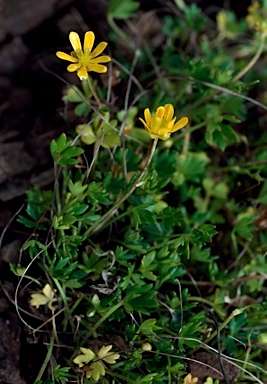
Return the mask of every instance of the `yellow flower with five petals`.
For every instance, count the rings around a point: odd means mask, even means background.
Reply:
[[[95,35],[92,31],[88,31],[85,33],[84,40],[83,48],[78,34],[72,31],[69,35],[69,38],[74,51],[72,51],[70,55],[60,51],[56,52],[56,56],[61,59],[72,62],[67,68],[68,72],[73,72],[77,71],[77,74],[81,81],[88,78],[88,72],[92,71],[99,73],[103,73],[107,72],[107,67],[102,63],[107,63],[111,61],[111,58],[107,55],[99,56],[103,51],[106,47],[108,43],[104,42],[99,43],[93,51],[92,51],[95,39]]]
[[[80,349],[82,353],[76,357],[73,361],[74,363],[79,365],[80,368],[86,365],[91,362],[89,368],[86,372],[86,378],[92,377],[96,381],[98,381],[100,377],[105,375],[105,367],[103,362],[110,364],[115,364],[117,359],[121,356],[117,353],[109,352],[112,348],[112,344],[107,346],[102,346],[99,351],[95,353],[90,349],[81,347]]]
[[[182,117],[179,121],[175,123],[177,117],[173,117],[174,113],[174,109],[172,104],[166,104],[163,106],[158,107],[154,116],[152,117],[151,113],[149,109],[145,109],[144,114],[145,120],[138,118],[143,123],[149,134],[152,139],[159,138],[163,140],[167,140],[170,136],[170,134],[184,127],[189,121],[187,117]]]

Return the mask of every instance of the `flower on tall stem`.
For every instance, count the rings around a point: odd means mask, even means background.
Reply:
[[[152,139],[158,138],[162,140],[166,140],[170,137],[171,133],[175,132],[180,129],[184,127],[189,121],[187,117],[183,117],[175,123],[177,117],[173,117],[174,113],[174,109],[172,104],[166,104],[163,106],[158,107],[154,116],[152,117],[151,113],[149,109],[145,109],[144,114],[145,120],[138,118],[143,123],[149,134]]]
[[[86,372],[86,379],[92,377],[96,381],[98,381],[100,377],[105,375],[105,367],[104,362],[111,364],[115,364],[117,359],[121,356],[118,353],[110,352],[112,345],[102,346],[99,351],[95,353],[90,349],[81,347],[80,350],[83,353],[79,355],[73,360],[74,363],[79,365],[80,368],[84,367],[91,362],[91,363]]]
[[[78,34],[72,31],[69,35],[69,38],[74,51],[72,51],[70,55],[60,51],[56,52],[57,57],[63,60],[68,61],[72,63],[67,68],[68,72],[73,72],[77,71],[77,75],[81,79],[79,80],[88,79],[88,72],[92,71],[99,73],[103,73],[107,72],[107,67],[102,63],[107,63],[111,61],[111,58],[107,55],[99,56],[103,51],[106,47],[108,43],[104,42],[99,43],[94,50],[92,50],[94,43],[95,39],[95,35],[92,31],[88,31],[85,33],[84,40],[83,48]]]

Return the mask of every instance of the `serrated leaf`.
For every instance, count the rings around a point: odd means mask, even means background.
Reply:
[[[84,192],[88,186],[87,185],[83,185],[81,181],[80,180],[73,183],[71,179],[69,181],[68,187],[72,195],[77,196],[78,196]]]
[[[138,330],[138,331],[147,336],[153,335],[156,333],[154,332],[163,328],[156,325],[157,320],[155,319],[147,319],[149,320],[145,320],[140,326]]]
[[[141,284],[137,285],[132,286],[126,295],[124,301],[124,305],[126,312],[131,313],[133,310],[149,315],[150,312],[145,308],[153,308],[157,306],[157,302],[154,298],[155,294],[156,296],[156,291],[152,290],[152,286],[147,284],[139,285]]]

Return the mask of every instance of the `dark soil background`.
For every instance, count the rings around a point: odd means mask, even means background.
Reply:
[[[75,126],[75,122],[69,123],[63,118],[64,106],[62,99],[62,90],[65,85],[56,75],[63,76],[66,81],[79,84],[79,79],[66,71],[66,64],[55,56],[56,50],[70,51],[68,35],[72,29],[82,35],[86,30],[93,30],[99,41],[106,40],[105,35],[107,30],[106,19],[106,3],[97,1],[46,0],[2,0],[0,4],[0,167],[0,227],[3,232],[1,245],[0,272],[1,285],[0,290],[0,334],[2,335],[0,343],[0,383],[21,384],[33,382],[42,364],[45,354],[45,349],[27,334],[25,327],[18,318],[14,304],[14,294],[18,280],[9,269],[9,262],[18,263],[19,247],[31,233],[21,233],[21,227],[12,218],[25,202],[25,191],[33,186],[43,188],[53,183],[53,165],[49,151],[50,141],[62,132],[67,132]]]
[[[9,262],[18,263],[19,248],[30,233],[20,233],[21,229],[13,218],[24,203],[26,190],[34,186],[44,188],[53,183],[53,166],[49,151],[50,140],[58,137],[61,132],[67,132],[75,127],[75,121],[66,122],[64,118],[64,103],[62,99],[62,90],[65,85],[57,76],[61,76],[72,84],[79,83],[78,77],[66,71],[67,64],[54,56],[57,50],[70,52],[68,35],[71,30],[76,31],[82,36],[85,31],[94,30],[97,41],[107,41],[108,26],[106,22],[106,11],[108,0],[0,0],[0,208],[0,229],[3,233],[0,239],[1,250],[0,263],[0,383],[17,384],[32,383],[43,361],[45,353],[41,345],[28,338],[27,331],[17,315],[14,304],[14,293],[18,279],[10,272]],[[194,1],[212,17],[221,7],[234,9],[238,16],[244,16],[250,1],[237,2],[217,1],[211,7],[209,1]],[[142,0],[141,7],[145,11],[153,8],[161,8],[161,14],[168,4],[174,2]]]

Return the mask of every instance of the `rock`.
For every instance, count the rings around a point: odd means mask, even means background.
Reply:
[[[3,46],[3,47],[0,51],[0,58],[1,56],[0,65],[0,73],[2,74],[6,74],[10,75],[14,73],[24,62],[27,55],[29,51],[27,47],[25,45],[20,37],[15,37],[11,42]]]
[[[12,35],[20,35],[30,30],[35,27],[44,20],[52,14],[54,7],[58,0],[47,0],[43,1],[29,0],[2,0],[0,18],[0,22],[1,28]]]

